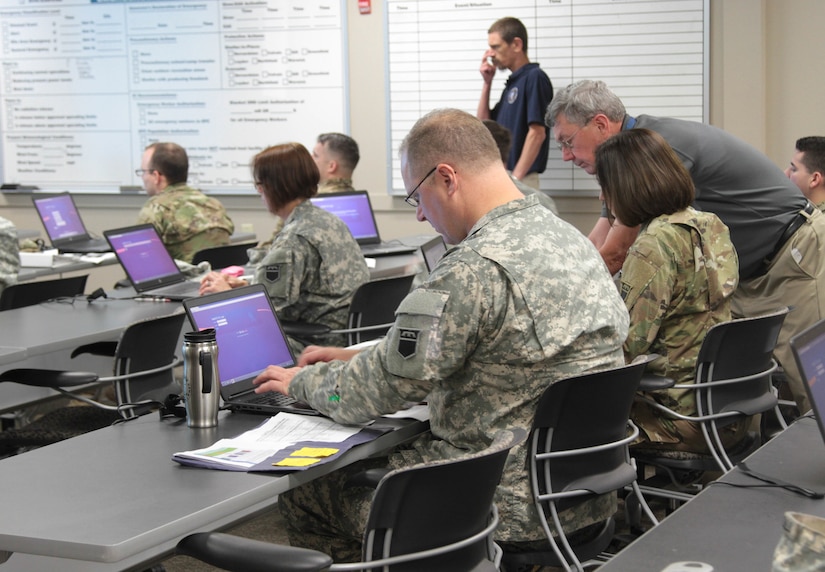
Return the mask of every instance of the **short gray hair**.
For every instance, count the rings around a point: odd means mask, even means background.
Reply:
[[[499,150],[488,128],[476,117],[464,111],[446,108],[431,111],[417,121],[402,142],[399,151],[399,157],[406,153],[410,173],[417,174],[441,163],[447,163],[459,168],[469,169],[474,171],[481,170],[492,164],[501,163]]]
[[[616,123],[623,121],[626,111],[624,104],[607,86],[603,81],[585,80],[580,80],[556,92],[547,110],[545,117],[545,122],[547,126],[552,128],[558,116],[562,113],[568,121],[574,124],[582,126],[598,114],[603,114]]]

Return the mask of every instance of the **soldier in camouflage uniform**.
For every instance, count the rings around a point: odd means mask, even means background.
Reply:
[[[786,512],[782,535],[774,553],[772,572],[813,572],[825,570],[825,519],[812,515],[795,512]]]
[[[616,216],[614,224],[641,225],[639,235],[629,250],[621,271],[621,294],[630,313],[630,327],[624,350],[628,362],[640,355],[655,353],[662,356],[648,366],[648,371],[673,378],[678,383],[693,383],[697,357],[706,333],[712,326],[731,319],[730,299],[738,283],[738,259],[727,228],[715,214],[693,210],[694,189],[690,176],[666,141],[655,132],[643,128],[621,132],[605,142],[596,150],[596,170],[606,203]],[[669,449],[706,453],[708,448],[697,424],[670,418],[644,402],[636,402],[633,409],[633,419],[641,428],[644,447],[659,446]],[[669,389],[648,394],[657,401],[683,415],[697,415],[694,391],[687,389]],[[725,430],[733,434],[727,438],[735,441],[744,424],[740,423]],[[627,169],[628,164],[636,165],[634,169]]]
[[[256,265],[255,282],[265,285],[281,320],[322,324],[334,329],[346,328],[350,302],[357,288],[369,280],[369,272],[359,247],[344,222],[337,217],[313,205],[308,199],[316,193],[319,173],[308,151],[298,142],[267,148],[253,159],[253,174],[258,192],[263,195],[269,210],[285,223],[264,258]],[[202,279],[201,295],[247,284],[245,280],[213,272]],[[307,341],[332,345],[345,345],[345,334],[313,338]],[[300,341],[292,340],[294,349],[303,349]]]
[[[819,136],[809,136],[798,139],[795,146],[795,152],[785,173],[811,202],[821,211],[825,211],[825,137]]]
[[[312,156],[319,170],[320,180],[318,187],[318,193],[327,193],[349,191],[355,190],[352,184],[352,178],[353,172],[360,158],[359,149],[356,141],[347,135],[339,133],[326,133],[318,136],[317,142],[312,151]],[[279,218],[270,238],[259,243],[255,249],[250,251],[250,262],[255,263],[260,262],[271,247],[273,242],[283,226],[283,222]]]
[[[7,219],[0,217],[0,293],[7,286],[16,283],[20,264],[17,232],[13,224]]]
[[[329,552],[337,561],[357,559],[371,492],[363,488],[343,488],[349,474],[375,464],[395,468],[477,452],[490,444],[497,431],[515,427],[529,429],[539,397],[555,380],[624,364],[621,345],[626,335],[629,316],[595,248],[580,232],[541,206],[535,196],[524,197],[510,180],[490,133],[477,118],[458,110],[436,110],[418,121],[401,146],[401,168],[405,185],[412,190],[407,202],[417,207],[417,219],[426,220],[453,246],[425,281],[401,302],[392,328],[381,342],[362,351],[313,347],[306,349],[299,362],[312,367],[286,369],[270,366],[256,380],[258,392],[279,391],[301,398],[323,413],[342,423],[362,423],[420,400],[428,401],[431,433],[381,459],[370,460],[288,492],[278,499],[288,525],[291,543]],[[496,536],[509,547],[545,538],[529,493],[525,446],[512,449],[496,499],[502,519]],[[604,520],[616,510],[614,494],[561,513],[567,532],[579,530]]]
[[[175,143],[154,143],[146,148],[143,154],[140,171],[145,188],[150,197],[139,213],[138,224],[149,223],[153,224],[173,258],[191,263],[194,254],[200,250],[211,247],[229,244],[230,235],[234,232],[234,225],[222,204],[216,199],[186,185],[188,174],[188,158],[185,150]]]

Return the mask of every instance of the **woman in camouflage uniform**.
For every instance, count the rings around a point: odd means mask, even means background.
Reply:
[[[613,224],[642,227],[621,269],[620,292],[630,314],[630,330],[624,345],[626,360],[644,354],[658,354],[662,356],[649,366],[649,371],[675,379],[676,383],[692,383],[699,350],[708,329],[716,324],[731,320],[730,299],[738,283],[738,259],[727,228],[715,214],[693,209],[694,187],[690,175],[667,142],[655,132],[645,129],[634,129],[618,134],[605,142],[596,150],[596,172],[606,204],[615,217]],[[695,423],[671,419],[643,402],[634,404],[633,418],[642,431],[643,446],[702,453],[708,452],[701,432]],[[684,415],[696,415],[694,391],[685,389],[655,391],[647,396]],[[737,441],[741,423],[730,428],[729,440]]]
[[[254,156],[252,168],[256,191],[263,197],[269,211],[279,217],[285,225],[256,267],[254,281],[265,285],[281,320],[323,324],[335,329],[345,328],[351,298],[359,286],[369,280],[369,272],[359,246],[344,223],[338,217],[315,206],[308,199],[318,192],[319,171],[308,150],[299,143],[287,143],[267,148]],[[200,293],[204,294],[246,285],[247,281],[213,271],[203,278]],[[333,336],[321,336],[307,341],[329,345],[345,345],[345,336],[341,334]],[[302,349],[302,343],[292,340],[295,351]]]

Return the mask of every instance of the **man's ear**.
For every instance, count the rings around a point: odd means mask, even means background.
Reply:
[[[336,173],[338,169],[339,163],[335,160],[330,160],[327,164],[327,170],[326,168],[327,173],[332,174]]]
[[[523,39],[516,36],[511,44],[515,50],[522,52],[523,50]]]
[[[810,185],[811,188],[817,187],[821,187],[825,188],[825,177],[820,171],[815,171],[812,175]]]

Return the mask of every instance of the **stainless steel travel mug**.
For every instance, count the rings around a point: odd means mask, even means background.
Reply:
[[[210,328],[195,332],[188,332],[184,334],[183,352],[184,364],[184,397],[187,425],[194,428],[205,428],[217,426],[220,401],[220,382],[217,365],[218,351],[215,329]]]

